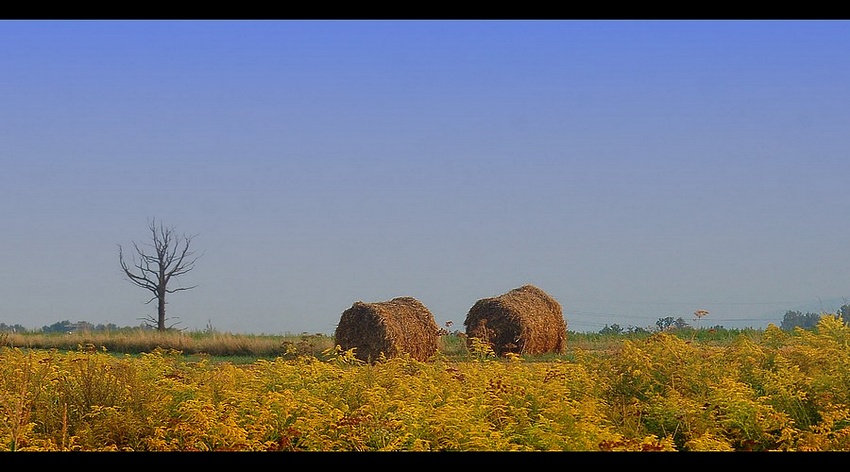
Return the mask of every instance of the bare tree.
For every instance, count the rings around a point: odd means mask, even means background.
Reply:
[[[135,252],[132,256],[132,266],[137,270],[133,272],[125,260],[123,248],[119,244],[119,261],[124,273],[130,282],[151,292],[153,296],[147,303],[157,300],[157,319],[146,319],[160,331],[166,331],[166,294],[189,290],[197,286],[171,288],[167,287],[172,280],[191,271],[199,257],[194,257],[194,252],[190,251],[190,246],[194,236],[178,235],[173,226],[167,227],[152,219],[149,224],[151,243],[145,245],[152,248],[152,252],[145,252],[138,244],[132,242]]]

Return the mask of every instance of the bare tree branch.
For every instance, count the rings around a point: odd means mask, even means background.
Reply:
[[[122,270],[127,279],[134,284],[151,292],[153,296],[147,303],[157,300],[158,309],[156,323],[157,329],[163,332],[166,328],[165,301],[166,294],[190,290],[198,286],[167,288],[173,278],[177,278],[193,270],[196,262],[201,256],[196,257],[194,252],[190,250],[190,246],[195,236],[178,235],[174,227],[166,227],[161,222],[158,226],[155,220],[151,218],[149,225],[151,244],[146,244],[151,249],[147,252],[136,243],[132,242],[135,253],[131,254],[130,264],[126,261],[123,248],[119,245],[119,262]]]

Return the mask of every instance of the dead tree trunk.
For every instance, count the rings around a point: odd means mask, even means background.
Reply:
[[[167,227],[161,224],[157,225],[155,220],[150,220],[149,227],[152,241],[147,245],[150,249],[147,253],[137,243],[133,242],[135,252],[132,256],[132,270],[125,260],[123,248],[119,245],[119,262],[124,273],[130,282],[151,292],[154,296],[145,303],[157,300],[157,318],[146,319],[160,331],[166,331],[166,294],[189,290],[197,286],[169,288],[169,283],[174,279],[191,271],[199,257],[194,257],[194,252],[190,251],[190,246],[194,236],[178,235],[174,227]]]

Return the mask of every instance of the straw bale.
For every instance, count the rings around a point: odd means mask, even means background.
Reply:
[[[439,345],[439,329],[431,312],[419,301],[412,297],[398,297],[388,301],[369,303],[358,301],[342,313],[340,321],[335,330],[335,342],[344,350],[355,348],[354,354],[358,359],[368,362],[375,362],[382,352],[387,359],[407,353],[414,359],[425,362],[437,352]]]
[[[497,356],[504,356],[508,353],[536,355],[546,353],[564,353],[566,348],[566,323],[563,317],[561,305],[544,291],[532,285],[524,285],[496,297],[486,298],[478,300],[469,311],[464,324],[466,328],[467,342],[470,347],[474,337],[489,344]]]

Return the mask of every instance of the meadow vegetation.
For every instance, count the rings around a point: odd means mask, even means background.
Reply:
[[[323,350],[334,347],[334,339],[330,336],[319,334],[308,334],[262,335],[222,333],[212,330],[198,331],[134,329],[123,328],[115,330],[91,331],[86,330],[63,333],[25,332],[0,332],[0,346],[17,347],[31,349],[54,349],[63,351],[76,350],[96,350],[122,354],[138,354],[150,352],[156,349],[179,351],[188,355],[200,355],[225,358],[242,357],[247,359],[258,358],[274,358],[280,356],[307,355],[319,356]]]
[[[147,333],[136,340],[133,333],[44,335],[0,333],[0,450],[16,451],[582,451],[850,451],[850,327],[839,317],[826,315],[811,329],[784,330],[772,325],[764,330],[667,330],[622,334],[568,334],[566,354],[496,357],[486,344],[467,341],[457,333],[442,336],[440,352],[426,363],[401,356],[366,365],[325,335],[249,336],[212,333]]]

